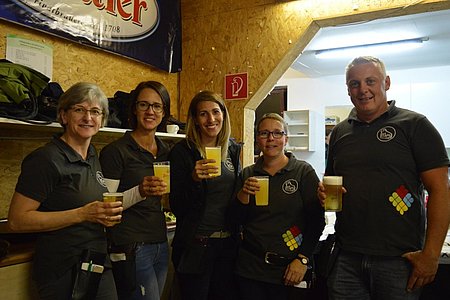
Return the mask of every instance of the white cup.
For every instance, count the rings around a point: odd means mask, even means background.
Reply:
[[[118,187],[120,183],[120,180],[110,179],[104,178],[104,182],[107,188],[109,193],[113,193],[117,192]]]
[[[168,124],[166,127],[166,129],[167,133],[171,133],[176,134],[178,131],[179,130],[179,126],[175,124]]]

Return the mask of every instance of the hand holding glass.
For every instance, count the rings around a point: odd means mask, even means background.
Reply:
[[[220,146],[216,147],[205,147],[206,157],[208,159],[214,159],[215,161],[215,163],[208,163],[208,165],[214,166],[218,168],[217,171],[217,173],[210,173],[209,176],[212,177],[216,177],[221,175],[221,155],[222,155]]]
[[[166,193],[170,193],[170,162],[168,161],[165,161],[161,162],[155,162],[153,163],[154,175],[159,178],[163,179],[167,186],[165,192]]]
[[[260,185],[259,191],[255,191],[255,201],[257,206],[266,206],[268,205],[269,191],[269,176],[256,176],[254,177],[258,180],[258,184]]]
[[[338,212],[342,210],[342,184],[343,180],[342,176],[323,176],[323,183],[325,190],[326,195],[324,209],[325,207],[325,211]]]
[[[106,192],[104,193],[103,194],[103,202],[114,202],[118,201],[123,202],[123,193],[119,193],[115,192],[114,193]],[[116,224],[120,223],[122,221],[118,220],[120,221],[111,221],[111,223]]]

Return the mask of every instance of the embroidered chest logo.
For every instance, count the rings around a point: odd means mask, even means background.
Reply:
[[[224,165],[230,172],[234,172],[235,171],[234,166],[230,157],[227,157],[226,162],[225,160]]]
[[[414,201],[414,199],[407,189],[402,185],[400,187],[395,190],[389,198],[389,200],[399,213],[402,215],[409,209]]]
[[[386,126],[378,130],[377,135],[377,139],[382,142],[387,142],[395,138],[396,134],[396,130],[394,127],[390,126]]]
[[[295,193],[298,189],[298,184],[297,180],[293,179],[288,179],[282,184],[282,188],[283,192],[287,194],[291,194]]]
[[[297,226],[293,226],[290,228],[284,233],[282,235],[283,240],[291,252],[300,246],[303,240],[303,234],[302,234]]]
[[[101,171],[97,171],[96,174],[96,179],[99,184],[104,187],[106,187],[106,185],[103,175]]]

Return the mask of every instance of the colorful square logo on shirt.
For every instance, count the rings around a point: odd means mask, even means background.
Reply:
[[[414,201],[414,199],[407,189],[402,185],[400,187],[395,190],[389,198],[389,200],[399,213],[402,215],[409,209]]]
[[[288,229],[285,233],[282,234],[282,237],[289,250],[292,251],[299,247],[301,245],[303,238],[303,236],[297,226],[292,226],[292,227]]]

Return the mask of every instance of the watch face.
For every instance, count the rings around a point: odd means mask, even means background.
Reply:
[[[302,258],[301,259],[301,263],[305,265],[309,264],[308,263],[308,259],[304,257]]]

